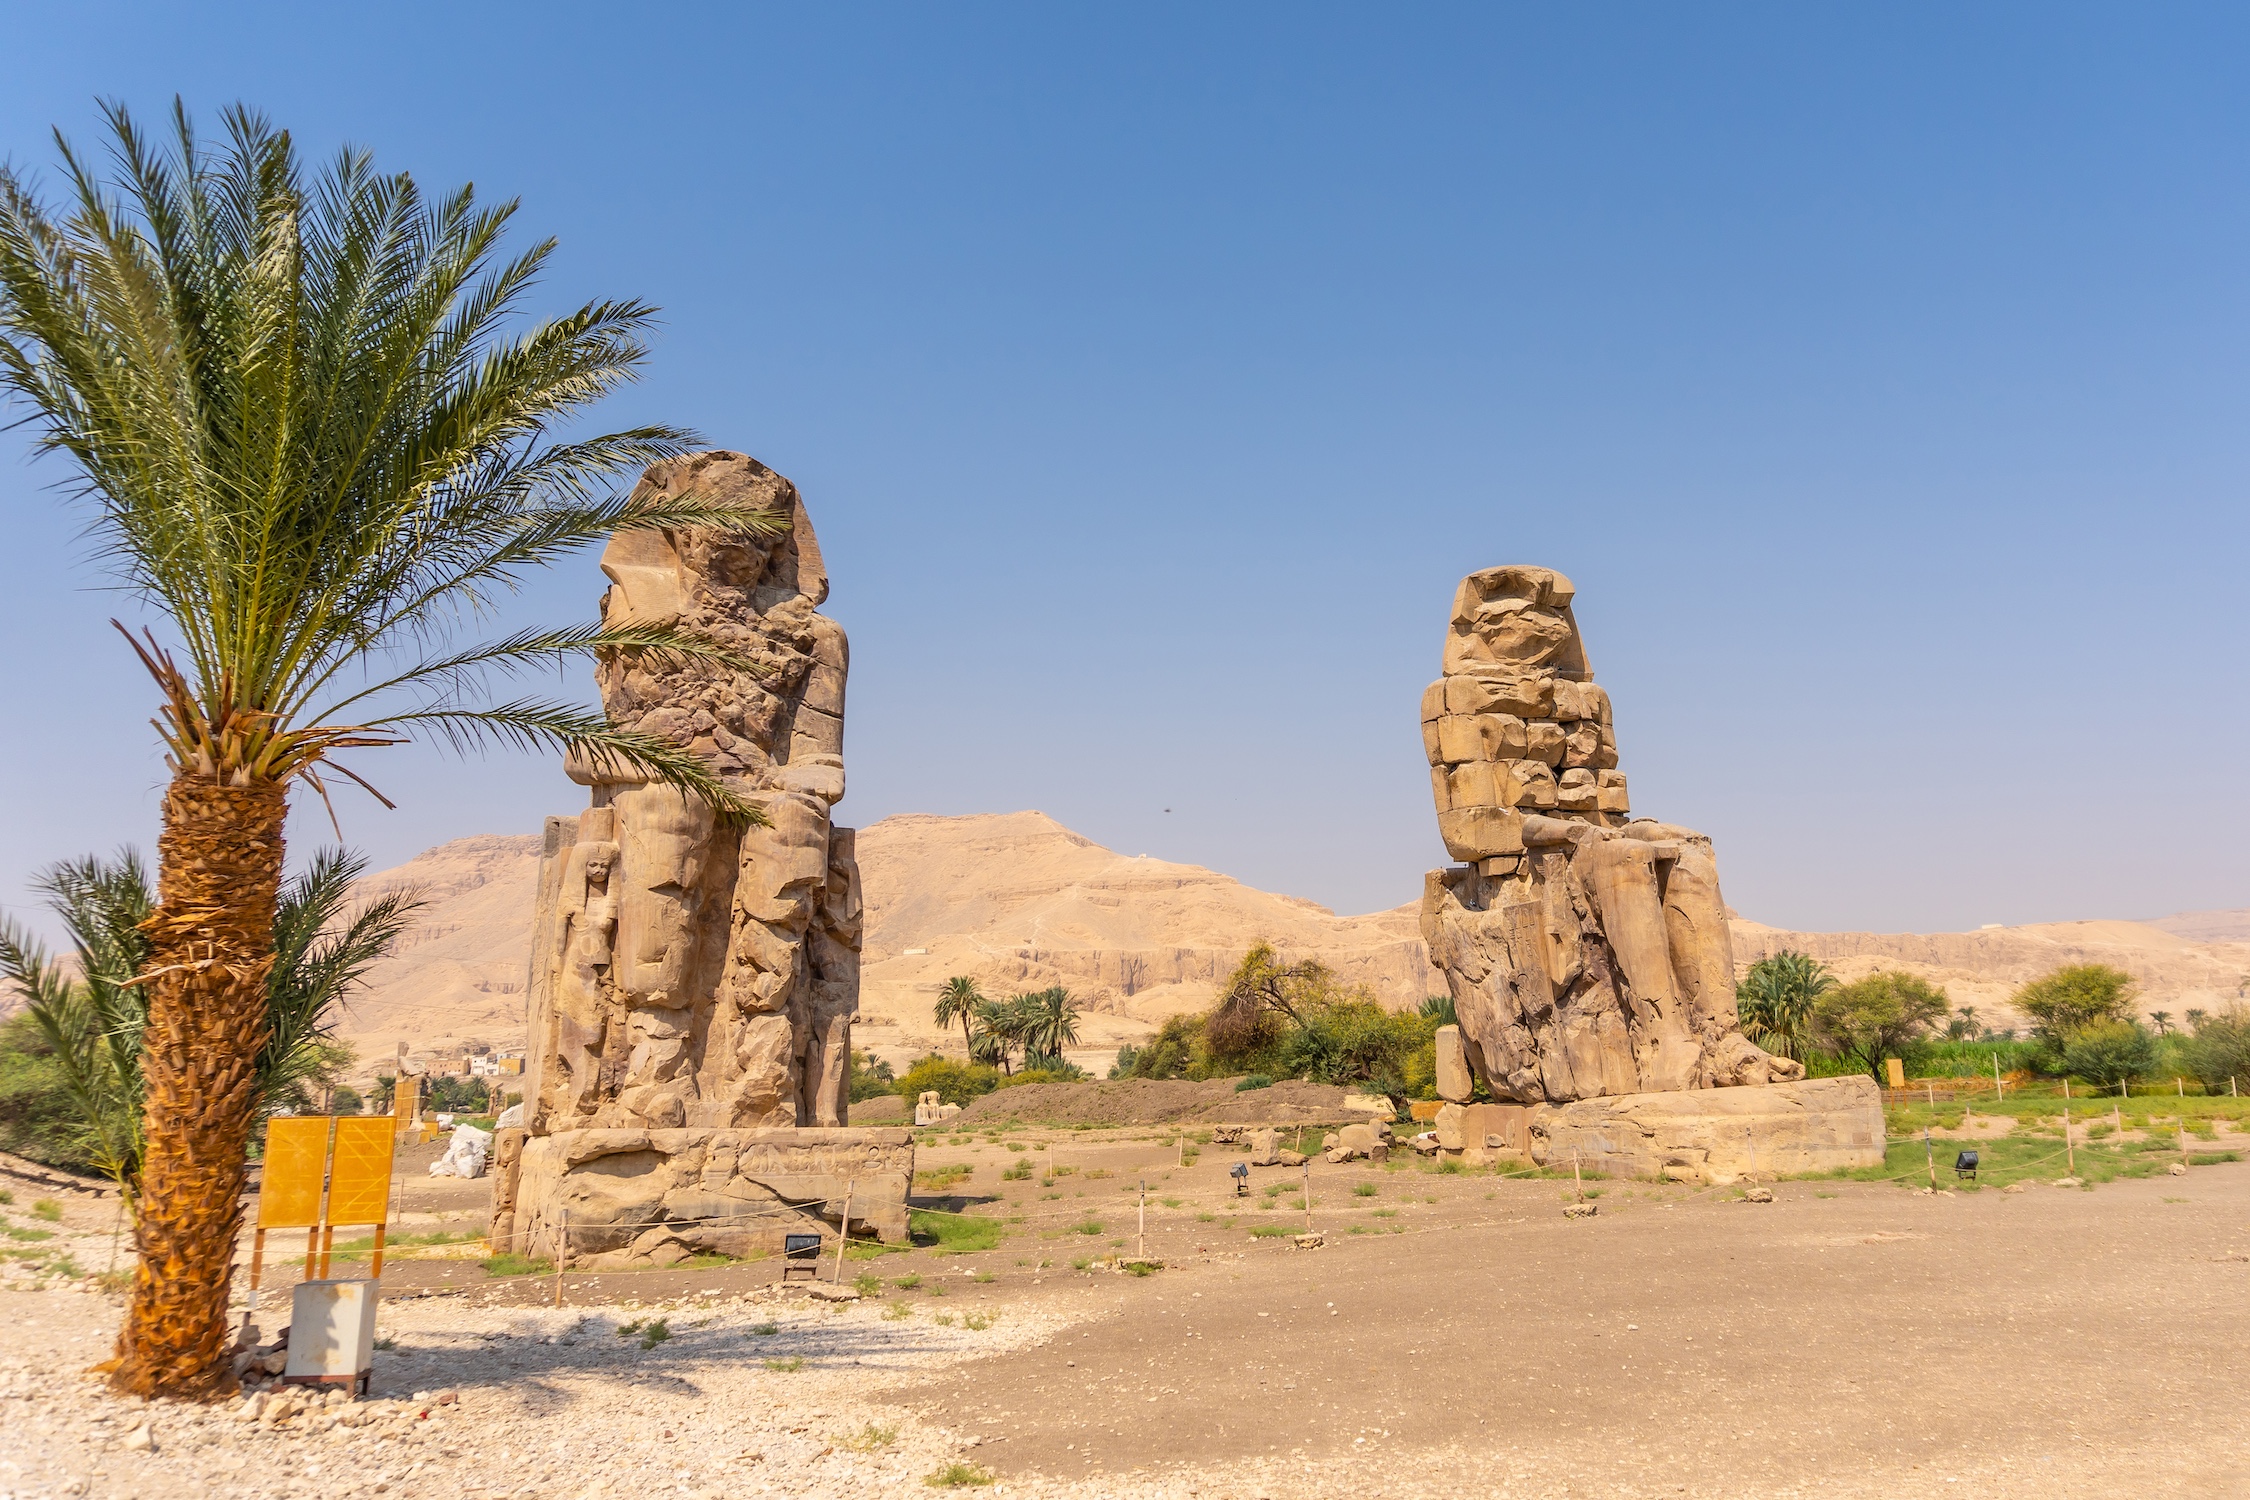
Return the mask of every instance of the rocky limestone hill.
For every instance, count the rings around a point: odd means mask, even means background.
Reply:
[[[1308,900],[1260,891],[1202,867],[1115,853],[1036,812],[958,817],[898,815],[861,830],[858,847],[867,904],[861,1042],[897,1063],[948,1042],[930,1018],[938,987],[952,974],[972,974],[994,996],[1063,983],[1087,1010],[1080,1027],[1087,1061],[1146,1035],[1168,1015],[1209,1005],[1219,981],[1250,943],[1264,938],[1290,956],[1317,956],[1391,1005],[1409,1006],[1436,987],[1411,903],[1380,913],[1341,917]],[[341,1028],[369,1069],[405,1041],[415,1054],[442,1057],[480,1048],[520,1049],[538,838],[488,835],[452,841],[365,882],[369,891],[417,887],[428,905],[408,944],[378,969]],[[1733,940],[1738,967],[1785,947],[1813,953],[1850,979],[1883,967],[1902,967],[1939,983],[1993,1024],[2008,1024],[2004,999],[2018,984],[2066,963],[2109,962],[2141,980],[2144,1009],[2222,1008],[2250,978],[2250,911],[2196,912],[2150,922],[2095,920],[1944,934],[1797,933],[1736,919]]]

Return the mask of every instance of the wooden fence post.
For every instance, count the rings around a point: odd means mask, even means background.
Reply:
[[[851,1203],[856,1189],[856,1179],[847,1179],[847,1193],[843,1208],[836,1265],[831,1282],[839,1284],[843,1267],[845,1247],[848,1242]]]

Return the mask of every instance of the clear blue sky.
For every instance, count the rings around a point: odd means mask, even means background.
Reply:
[[[544,306],[641,295],[667,312],[651,376],[606,415],[683,421],[788,473],[807,495],[837,579],[830,610],[852,634],[848,817],[1039,808],[1116,849],[1196,862],[1352,911],[1403,903],[1442,860],[1415,721],[1458,575],[1509,560],[1572,574],[1596,673],[1612,692],[1636,809],[1712,833],[1733,905],[1787,926],[1917,930],[2250,904],[2242,495],[2250,478],[2250,12],[2238,6],[903,6],[7,6],[0,60],[0,154],[46,165],[51,125],[92,142],[99,94],[157,113],[179,91],[208,123],[233,99],[262,106],[318,153],[348,139],[436,188],[471,180],[564,245]],[[155,836],[150,687],[103,620],[119,610],[18,434],[0,438],[0,654],[10,708],[0,902],[46,860]],[[551,764],[507,757],[464,764],[414,749],[359,761],[403,808],[346,803],[346,833],[384,864],[466,832],[528,831],[581,796]],[[527,591],[508,624],[584,617],[601,585],[590,557]],[[316,807],[292,821],[299,847],[332,837]]]

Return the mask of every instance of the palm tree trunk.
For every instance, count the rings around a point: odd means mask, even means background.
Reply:
[[[285,789],[271,783],[231,786],[183,773],[167,789],[159,848],[159,908],[151,921],[150,1008],[145,1037],[145,1152],[136,1239],[139,1257],[112,1378],[121,1390],[141,1396],[214,1394],[229,1372],[228,1297],[246,1173],[246,1142],[256,1113],[256,1066],[268,1032],[267,982],[273,959],[273,922],[284,857]]]

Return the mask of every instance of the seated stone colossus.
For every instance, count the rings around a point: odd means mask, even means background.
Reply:
[[[1607,693],[1595,685],[1573,611],[1573,585],[1550,569],[1510,565],[1471,573],[1458,588],[1443,651],[1443,675],[1423,696],[1422,723],[1441,835],[1458,865],[1426,876],[1421,930],[1457,1008],[1461,1066],[1498,1101],[1557,1104],[1605,1096],[1766,1084],[1803,1078],[1802,1064],[1760,1050],[1739,1029],[1728,926],[1710,839],[1687,828],[1631,817]],[[1447,1097],[1468,1098],[1465,1076]]]
[[[807,510],[793,483],[747,455],[717,449],[654,464],[642,486],[766,511],[789,523],[770,537],[695,528],[618,532],[601,555],[606,625],[676,625],[728,647],[732,662],[613,651],[598,661],[595,680],[610,720],[688,750],[763,816],[751,826],[626,768],[574,758],[564,768],[588,793],[583,813],[548,819],[528,980],[528,1054],[525,1124],[496,1138],[493,1246],[600,1267],[780,1248],[788,1233],[828,1225],[904,1240],[913,1150],[908,1130],[849,1127],[849,1053],[858,999],[862,904],[852,831],[833,822],[846,782],[842,752],[848,648],[842,627],[819,612],[829,580]]]

